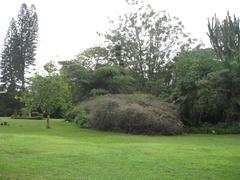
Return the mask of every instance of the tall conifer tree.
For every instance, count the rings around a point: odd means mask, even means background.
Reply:
[[[4,42],[4,47],[2,52],[1,57],[2,58],[0,66],[1,68],[1,80],[5,89],[6,87],[8,90],[15,91],[17,88],[17,69],[18,65],[17,54],[17,41],[18,37],[17,32],[16,21],[13,19],[12,19],[6,36]]]
[[[18,53],[19,63],[19,67],[18,71],[19,77],[18,77],[21,83],[21,89],[24,90],[25,86],[25,73],[28,71],[31,66],[35,65],[35,59],[37,43],[38,33],[38,19],[35,6],[33,4],[29,9],[25,3],[21,5],[20,13],[19,11],[17,24],[18,28],[18,36],[19,49]]]
[[[19,110],[21,106],[18,100],[15,99],[15,96],[24,91],[26,79],[25,75],[35,63],[35,57],[37,44],[38,32],[38,20],[36,10],[34,5],[32,5],[28,8],[26,4],[22,4],[18,15],[16,19],[11,21],[6,37],[4,41],[4,46],[0,56],[1,56],[0,69],[0,91],[4,93],[7,89],[7,93],[2,96],[1,95],[0,106],[5,107],[0,110],[6,114],[4,115],[9,115]]]

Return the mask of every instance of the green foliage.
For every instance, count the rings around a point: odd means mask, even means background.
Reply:
[[[25,80],[26,82],[25,74],[28,69],[32,66],[35,65],[35,58],[38,39],[38,18],[34,4],[29,7],[27,7],[27,4],[23,3],[21,6],[18,16],[17,22],[18,32],[18,50],[16,55],[18,59],[19,65],[19,79],[21,82],[21,87],[23,91],[25,87]]]
[[[73,60],[71,61],[64,61],[59,63],[62,65],[60,72],[66,79],[70,86],[70,88],[72,99],[73,104],[77,104],[78,103],[86,97],[91,90],[92,89],[91,84],[91,82],[93,78],[93,71],[87,69],[80,64],[79,63],[78,61]]]
[[[89,48],[77,55],[75,59],[71,61],[60,62],[63,66],[61,71],[67,78],[70,83],[73,95],[72,99],[75,105],[80,101],[85,99],[93,94],[96,89],[102,89],[112,94],[125,93],[131,93],[135,91],[150,93],[163,99],[170,99],[169,95],[172,91],[172,71],[174,64],[173,60],[176,55],[184,50],[190,49],[190,45],[194,42],[187,33],[184,33],[184,27],[177,17],[172,17],[164,11],[156,11],[149,5],[134,0],[127,2],[128,6],[131,11],[120,16],[116,26],[111,20],[111,28],[103,35],[106,40],[106,44],[102,46]]]
[[[183,131],[183,126],[177,115],[176,107],[170,104],[161,102],[154,100],[152,96],[137,94],[132,95],[112,95],[102,96],[82,102],[81,104],[74,109],[74,111],[69,113],[67,119],[72,119],[72,121],[76,121],[76,119],[80,119],[81,121],[86,120],[88,125],[90,128],[108,131],[118,131],[127,133],[140,134],[155,134],[172,135],[181,134]],[[81,112],[83,108],[85,111]]]
[[[208,35],[210,39],[212,45],[219,59],[220,59],[224,62],[227,67],[229,67],[232,62],[240,63],[240,43],[239,39],[240,35],[240,19],[238,18],[234,15],[232,19],[228,11],[226,18],[221,22],[216,16],[216,15],[212,18],[211,23],[209,19],[208,22]]]
[[[21,104],[18,99],[15,98],[16,95],[19,95],[19,93],[8,91],[8,92],[4,94],[0,94],[0,116],[10,116],[15,113],[19,111],[20,110],[22,105]]]
[[[44,65],[44,70],[48,72],[49,75],[53,75],[51,74],[56,73],[57,69],[57,68],[53,61],[52,61],[48,62],[48,63]]]
[[[43,114],[38,112],[32,112],[30,111],[26,108],[22,108],[22,110],[21,111],[16,113],[12,115],[11,116],[12,119],[23,119],[42,120],[43,118]]]
[[[21,105],[21,104],[16,98],[15,100],[15,96],[19,95],[18,88],[19,90],[18,80],[19,82],[19,75],[18,70],[19,66],[19,62],[15,53],[17,52],[17,46],[16,42],[17,34],[17,28],[16,21],[12,18],[6,37],[5,37],[3,50],[1,54],[0,70],[1,74],[0,77],[0,81],[1,91],[6,89],[7,93],[3,94],[0,94],[0,115],[3,116],[9,116],[11,115],[20,109]]]
[[[134,78],[130,76],[126,70],[122,68],[114,66],[105,66],[97,69],[96,70],[93,77],[92,87],[104,89],[114,94],[119,93],[129,93],[133,91],[134,89]]]
[[[212,124],[216,124],[220,122],[225,122],[231,125],[236,121],[240,120],[239,111],[239,103],[240,96],[239,92],[240,88],[239,84],[240,82],[240,68],[238,64],[232,64],[230,70],[223,61],[218,60],[211,49],[200,50],[202,49],[196,49],[196,50],[182,54],[176,61],[176,65],[174,70],[175,86],[174,90],[172,94],[172,99],[179,102],[180,113],[184,123],[189,126],[200,126],[206,122]]]
[[[185,131],[188,133],[207,134],[240,134],[240,124],[235,124],[231,126],[225,123],[219,123],[215,125],[209,124],[204,124],[199,127],[185,127]]]
[[[202,122],[203,121],[215,124],[219,122],[224,121],[225,116],[224,114],[224,110],[225,110],[227,106],[226,101],[227,100],[223,93],[222,93],[220,89],[216,89],[213,85],[213,81],[205,80],[200,80],[198,83],[198,87],[197,85],[198,90],[196,94],[196,98],[194,102],[195,113],[195,117],[199,120],[198,124],[201,124]]]
[[[23,119],[36,120],[42,120],[43,119],[43,115],[34,116],[30,116],[18,115],[12,115],[11,118],[14,119]]]
[[[3,50],[1,54],[1,65],[0,63],[1,75],[0,82],[3,83],[2,85],[4,89],[10,90],[12,92],[16,91],[18,87],[17,83],[18,81],[18,70],[19,66],[18,57],[15,53],[17,52],[17,45],[16,40],[18,35],[17,34],[17,28],[16,21],[13,19],[12,19],[6,36],[4,42],[4,46]]]
[[[240,106],[239,102],[240,96],[239,89],[240,91],[240,84],[239,86],[240,80],[240,65],[236,64],[231,70],[227,69],[223,69],[223,70],[213,73],[210,74],[208,78],[208,82],[211,83],[211,87],[214,91],[218,93],[218,98],[222,97],[222,107],[224,107],[222,112],[224,113],[224,118],[225,122],[231,125],[235,122],[240,120],[239,111]]]
[[[22,97],[22,100],[28,108],[32,110],[40,108],[42,112],[45,112],[51,114],[53,113],[59,108],[64,111],[68,109],[70,106],[69,95],[70,97],[69,87],[62,76],[55,74],[56,75],[48,76],[44,77],[39,75],[34,75],[36,76],[32,78],[32,82],[30,90]]]
[[[112,94],[121,93],[132,93],[135,89],[135,80],[127,70],[123,68],[115,66],[106,66],[98,67],[95,71],[87,69],[80,64],[76,61],[65,62],[61,62],[62,66],[61,73],[65,76],[71,87],[71,91],[73,103],[76,104],[87,97],[92,96],[101,95],[109,93],[114,93]]]
[[[226,96],[226,100],[227,108],[224,109],[226,122],[231,126],[235,121],[239,120],[239,105],[238,103],[240,86],[238,85],[240,81],[239,77],[240,51],[240,43],[239,39],[240,35],[240,22],[239,18],[235,17],[232,18],[228,13],[225,19],[221,23],[216,15],[212,18],[212,22],[208,21],[209,36],[210,40],[215,51],[218,57],[223,63],[225,67],[224,73],[219,73],[218,80],[223,82],[217,85],[223,89],[221,90],[225,91],[224,94]]]
[[[9,92],[0,98],[1,100],[0,104],[1,110],[0,114],[7,115],[15,113],[14,111],[19,111],[21,107],[21,103],[15,97],[21,93],[20,90],[23,92],[25,88],[25,83],[26,79],[25,75],[28,69],[35,64],[35,59],[37,42],[38,34],[38,20],[35,7],[36,6],[32,5],[28,8],[24,2],[21,6],[20,11],[16,20],[12,17],[4,42],[4,46],[1,54],[0,73],[1,71],[0,81],[2,87]]]
[[[83,128],[87,128],[89,127],[88,122],[88,115],[85,110],[80,110],[74,119],[74,121],[78,126]]]
[[[32,112],[31,113],[32,118],[33,117],[38,116],[42,116],[42,114],[38,112],[34,112],[36,111]]]
[[[105,95],[109,93],[107,90],[103,89],[93,89],[91,90],[89,95],[92,96],[97,97],[95,96]]]
[[[221,104],[224,103],[224,99],[220,98],[223,96],[217,91],[215,91],[213,87],[209,87],[211,86],[208,80],[207,80],[211,73],[217,72],[223,69],[222,63],[214,59],[214,55],[212,49],[196,49],[196,50],[182,54],[176,61],[175,70],[174,68],[173,75],[175,80],[175,86],[174,90],[172,94],[172,99],[179,101],[180,109],[180,113],[184,123],[190,125],[199,125],[205,121],[215,123],[222,120],[222,109]]]
[[[109,61],[109,51],[104,47],[93,47],[85,50],[81,53],[76,56],[76,58],[75,58],[78,63],[79,64],[86,69],[90,70],[94,70],[98,68],[99,67],[109,64],[108,59]]]
[[[140,89],[142,85],[143,87],[146,80],[155,80],[159,78],[163,68],[168,62],[172,61],[175,56],[184,49],[188,49],[193,40],[189,38],[187,33],[184,33],[184,27],[177,17],[172,17],[164,11],[156,11],[148,4],[132,0],[127,2],[130,12],[126,13],[119,17],[117,23],[111,20],[110,22],[112,26],[108,32],[104,35],[108,43],[108,48],[110,51],[110,60],[116,65],[128,68],[131,72],[137,76],[140,84]]]
[[[89,127],[88,120],[89,116],[87,112],[82,108],[78,106],[74,107],[74,108],[69,110],[66,114],[65,119],[66,122],[72,122],[76,123],[79,127],[83,128],[87,128]]]
[[[3,81],[6,87],[7,88],[11,87],[10,84],[16,88],[17,83],[21,83],[21,89],[24,90],[25,82],[26,81],[25,74],[28,69],[35,64],[35,59],[37,43],[38,33],[38,20],[35,6],[33,4],[29,9],[24,2],[21,6],[17,19],[18,20],[12,19],[5,39],[4,48],[2,54],[2,60],[1,67],[2,71]]]
[[[165,101],[169,101],[171,92],[172,92],[172,85],[167,81],[166,83],[166,79],[162,78],[159,79],[155,81],[147,81],[146,84],[146,92],[147,92],[159,97],[160,99]]]

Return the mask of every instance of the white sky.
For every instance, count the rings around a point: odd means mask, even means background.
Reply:
[[[87,48],[96,45],[101,44],[102,40],[96,33],[97,31],[104,32],[109,28],[107,17],[116,17],[126,10],[125,0],[24,0],[0,0],[0,50],[2,46],[11,18],[17,15],[21,4],[24,2],[28,4],[35,4],[37,10],[39,21],[39,40],[37,52],[37,68],[39,72],[45,63],[51,60],[56,61],[70,59]],[[146,3],[150,3],[155,10],[166,10],[170,15],[179,17],[188,32],[195,38],[201,39],[209,47],[209,41],[206,34],[207,30],[207,18],[212,16],[216,13],[218,17],[222,18],[226,15],[226,11],[230,11],[231,15],[235,14],[240,18],[240,0],[157,0],[145,0]]]

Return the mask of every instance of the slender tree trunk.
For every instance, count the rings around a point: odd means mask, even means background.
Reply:
[[[46,128],[49,129],[50,127],[50,115],[47,111],[46,116],[47,114],[46,121]]]

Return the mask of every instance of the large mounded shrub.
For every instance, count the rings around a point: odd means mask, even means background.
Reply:
[[[80,122],[84,122],[82,127],[88,127],[99,130],[112,131],[122,132],[134,134],[155,134],[172,135],[181,134],[183,131],[183,124],[179,119],[176,107],[173,105],[165,102],[161,102],[157,100],[152,96],[140,94],[133,94],[129,95],[109,95],[101,96],[84,101],[80,105],[76,107],[69,114],[69,118],[67,115],[67,119],[79,123]]]

